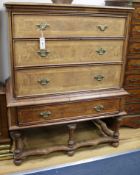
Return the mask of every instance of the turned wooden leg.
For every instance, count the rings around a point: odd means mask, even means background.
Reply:
[[[68,146],[70,149],[68,152],[68,155],[71,156],[74,154],[74,147],[75,143],[74,138],[74,132],[76,128],[76,124],[70,124],[68,125],[69,133]]]
[[[113,147],[118,147],[119,146],[119,137],[120,133],[119,135],[120,124],[122,119],[122,117],[115,117],[113,123],[113,129],[114,131],[113,138],[117,139],[118,141],[113,143],[112,144]]]
[[[22,162],[22,158],[21,157],[23,149],[23,144],[21,136],[21,133],[17,131],[13,131],[15,132],[11,132],[10,134],[12,138],[14,147],[13,146],[14,160],[15,165],[20,165]]]

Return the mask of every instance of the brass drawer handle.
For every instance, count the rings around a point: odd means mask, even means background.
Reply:
[[[98,55],[104,55],[106,52],[106,50],[102,48],[101,48],[97,50],[96,51]]]
[[[100,112],[103,110],[104,110],[104,106],[102,105],[98,105],[94,107],[95,111]]]
[[[37,24],[36,26],[39,30],[43,31],[47,29],[46,28],[50,26],[49,24],[45,23],[39,23],[41,24]]]
[[[42,49],[37,52],[39,56],[43,58],[47,56],[50,52],[44,49]]]
[[[139,79],[130,79],[129,82],[139,82]]]
[[[50,82],[49,81],[48,79],[40,79],[42,80],[38,80],[38,84],[39,83],[42,85],[46,85]]]
[[[104,31],[109,27],[106,25],[98,25],[97,28],[101,31],[103,32]]]
[[[140,67],[140,64],[131,64],[128,66]]]
[[[45,111],[47,112],[42,112],[41,111],[40,116],[44,118],[48,118],[51,114],[51,112],[49,111]]]
[[[134,48],[133,47],[134,51],[139,52],[140,52],[140,48]]]
[[[104,76],[102,75],[98,75],[93,78],[96,79],[98,81],[102,81],[104,78]]]

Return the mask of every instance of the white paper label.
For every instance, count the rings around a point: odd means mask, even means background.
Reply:
[[[42,37],[40,39],[40,49],[45,49],[45,39],[46,38]]]

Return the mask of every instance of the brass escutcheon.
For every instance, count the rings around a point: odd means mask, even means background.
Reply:
[[[49,111],[45,111],[47,112],[41,112],[40,115],[41,116],[44,118],[48,118],[51,114],[51,112]]]
[[[47,29],[46,28],[50,26],[49,24],[45,23],[39,23],[41,24],[37,24],[36,26],[39,30],[43,31]]]
[[[104,31],[109,27],[106,25],[98,25],[97,27],[100,31]]]
[[[98,105],[93,108],[98,112],[101,112],[104,108],[104,106],[102,105]]]
[[[102,48],[101,48],[97,50],[96,51],[98,55],[104,55],[106,52],[106,50]]]
[[[40,57],[45,58],[50,52],[44,49],[42,49],[37,52]]]
[[[42,85],[46,85],[50,82],[49,81],[48,79],[40,79],[42,80],[38,80],[38,84],[39,83]]]
[[[102,81],[104,78],[104,76],[100,75],[98,75],[93,78],[96,79],[98,81]]]

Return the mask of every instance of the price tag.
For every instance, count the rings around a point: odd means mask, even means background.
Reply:
[[[44,37],[40,37],[40,50],[45,49],[45,38]]]

